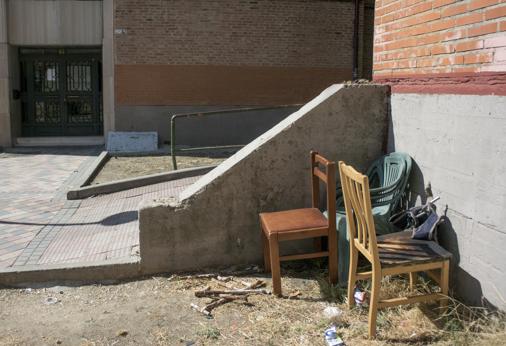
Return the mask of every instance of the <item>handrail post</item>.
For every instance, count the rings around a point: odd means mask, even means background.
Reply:
[[[290,105],[271,106],[250,108],[246,108],[226,109],[210,111],[203,112],[181,113],[171,115],[170,126],[170,139],[171,154],[173,169],[177,171],[176,152],[176,124],[175,122],[178,117],[184,118],[193,117],[198,117],[212,115],[228,113],[235,113],[257,111],[271,109],[278,109],[292,107],[298,107],[303,105],[301,104],[294,104]],[[216,146],[213,148],[221,148],[220,146]]]
[[[171,118],[170,124],[171,126],[170,130],[171,132],[171,140],[170,144],[171,148],[171,154],[172,160],[173,170],[177,170],[176,153],[175,134],[175,128],[176,124],[175,123],[176,117],[174,114]]]

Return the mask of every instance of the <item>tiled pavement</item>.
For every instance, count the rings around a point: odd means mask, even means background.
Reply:
[[[49,149],[38,153],[0,154],[0,268],[11,266],[24,249],[33,239],[43,225],[51,220],[58,210],[62,208],[65,202],[63,198],[65,186],[78,176],[78,168],[93,159],[97,152],[95,147],[70,151],[66,149]]]
[[[29,265],[58,264],[116,259],[137,256],[138,242],[138,231],[137,208],[142,199],[177,196],[184,188],[194,182],[198,177],[182,179],[76,201],[66,201],[64,197],[66,189],[84,167],[90,163],[96,151],[78,155],[64,154],[20,155],[0,154],[0,269],[14,266],[19,267]]]

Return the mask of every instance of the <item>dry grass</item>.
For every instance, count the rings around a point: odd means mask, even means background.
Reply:
[[[422,304],[403,306],[380,310],[378,314],[378,338],[373,341],[364,340],[367,333],[367,306],[355,308],[347,311],[342,320],[337,322],[341,336],[351,344],[371,344],[384,345],[388,344],[413,345],[504,345],[506,336],[506,316],[503,312],[497,311],[492,312],[484,308],[468,306],[449,296],[449,309],[443,313],[438,304]],[[400,297],[412,294],[409,289],[407,277],[385,277],[382,282],[380,298]],[[437,292],[437,287],[430,281],[420,277],[415,289],[420,293]],[[341,288],[335,288],[336,293],[331,296],[341,297],[338,301],[345,302],[345,291]],[[369,293],[369,282],[362,282],[362,288]],[[328,284],[322,292],[326,292],[330,289]],[[346,304],[340,304],[341,308],[346,309]],[[321,282],[326,284],[326,280]]]
[[[310,267],[304,264],[284,268],[283,287],[284,298],[280,299],[269,296],[255,296],[250,299],[252,306],[248,306],[238,303],[231,303],[215,309],[213,324],[202,324],[202,329],[198,333],[197,344],[278,345],[282,344],[299,345],[324,345],[323,332],[330,324],[336,324],[339,336],[349,345],[502,345],[506,336],[506,320],[504,315],[498,312],[492,313],[480,308],[470,308],[450,297],[450,306],[447,313],[441,314],[438,305],[412,305],[380,310],[378,317],[378,337],[374,340],[367,340],[367,327],[368,311],[367,306],[359,307],[349,310],[346,303],[346,289],[328,284],[325,272],[316,260]],[[410,294],[407,280],[400,277],[386,277],[382,284],[382,297],[404,296]],[[222,288],[223,284],[213,280],[195,280],[180,281],[181,289],[201,289],[208,286],[214,289]],[[337,306],[344,312],[340,317],[330,320],[321,313],[326,306]],[[235,323],[225,322],[223,317],[234,315],[247,316],[247,319]],[[434,288],[429,281],[420,280],[417,290],[423,292]],[[170,344],[167,332],[160,331],[157,340],[160,345]],[[287,298],[295,292],[302,294],[295,298]],[[235,278],[236,287],[240,287],[240,279]],[[207,300],[197,301],[200,305],[204,305]],[[366,283],[364,289],[368,289]]]
[[[191,302],[203,306],[211,300],[207,298],[196,298],[193,293],[208,286],[215,289],[243,287],[242,281],[253,282],[259,279],[265,280],[270,290],[270,278],[263,273],[249,274],[224,282],[209,278],[158,277],[106,286],[99,285],[69,288],[60,297],[63,303],[50,306],[41,303],[47,292],[38,290],[28,294],[20,290],[0,291],[0,310],[11,313],[1,317],[5,321],[30,318],[30,323],[13,323],[10,327],[0,326],[0,345],[41,344],[53,344],[62,339],[63,344],[90,345],[130,345],[139,344],[172,345],[325,345],[323,334],[328,325],[336,324],[339,334],[348,345],[503,345],[506,337],[506,319],[502,313],[467,307],[452,298],[447,314],[441,314],[437,305],[414,305],[380,310],[378,318],[378,338],[371,341],[367,339],[367,307],[348,309],[346,303],[346,290],[327,284],[324,262],[284,262],[282,283],[284,299],[268,295],[254,295],[249,298],[250,305],[237,301],[216,308],[211,319],[190,308]],[[383,281],[383,296],[408,295],[408,281],[400,277],[389,277]],[[335,306],[343,311],[339,317],[330,320],[322,313],[327,306]],[[36,328],[39,322],[52,318],[51,328]],[[418,290],[423,291],[432,288],[430,281],[421,281]],[[19,311],[37,311],[36,316],[14,312]],[[119,337],[118,330],[128,330],[128,335]]]
[[[173,170],[171,157],[170,155],[158,156],[115,156],[111,157],[93,180],[91,184],[96,184],[103,183],[153,174],[168,172]],[[214,156],[210,154],[203,154],[200,156],[177,156],[178,169],[206,166],[209,165],[217,165],[226,159],[225,155],[218,156]]]

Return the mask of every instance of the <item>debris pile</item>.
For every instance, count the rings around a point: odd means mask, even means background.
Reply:
[[[220,286],[222,286],[226,289],[220,290],[212,289],[208,286],[202,290],[195,291],[195,296],[199,298],[211,298],[211,302],[207,303],[203,308],[194,303],[190,306],[197,311],[207,316],[211,316],[212,310],[221,305],[234,301],[238,301],[248,305],[252,304],[248,300],[249,296],[257,294],[270,294],[270,292],[263,288],[267,284],[262,280],[257,280],[252,283],[242,281],[240,282],[244,287],[240,288],[232,287],[228,283],[234,280],[230,277],[215,276],[212,279],[218,282]]]

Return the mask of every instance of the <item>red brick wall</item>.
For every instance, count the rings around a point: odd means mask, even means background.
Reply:
[[[506,72],[506,0],[377,0],[375,12],[375,35],[373,75],[375,80],[390,79],[397,83],[411,83],[403,79],[422,79],[429,83],[449,83],[449,78],[456,76],[461,79],[459,84],[465,84],[465,78],[471,76],[472,81],[484,87],[479,93],[505,93],[506,79],[504,72]],[[434,80],[426,79],[431,75]],[[438,77],[444,78],[442,82]],[[472,91],[470,86],[468,92]]]
[[[351,78],[352,58],[353,1],[293,0],[175,0],[171,1],[149,0],[115,0],[115,51],[117,104],[145,105],[158,104],[175,105],[222,104],[227,101],[236,104],[277,104],[287,102],[306,102],[330,84],[343,81]]]

